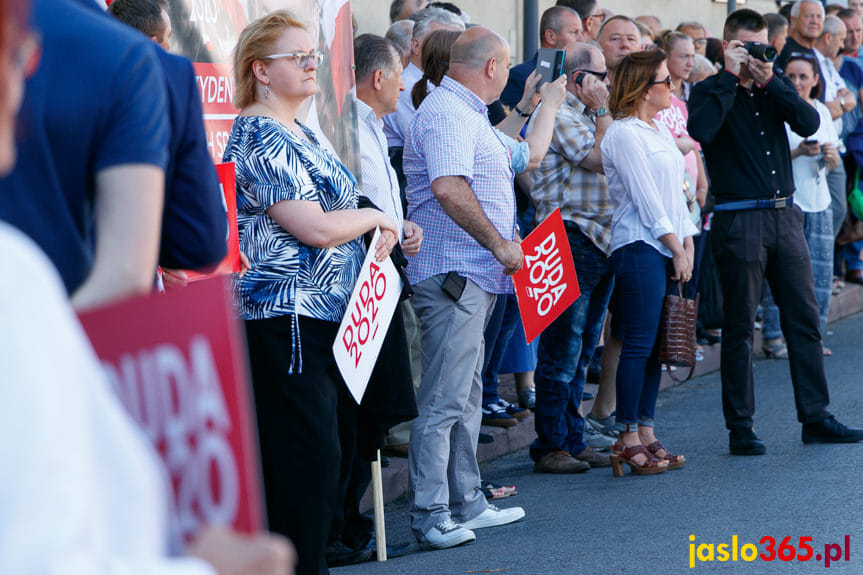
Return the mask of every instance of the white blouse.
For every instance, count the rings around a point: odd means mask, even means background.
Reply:
[[[831,199],[826,177],[826,169],[822,153],[816,156],[810,156],[802,155],[792,160],[792,169],[795,186],[794,203],[799,206],[802,211],[811,213],[823,211],[831,205]],[[820,143],[832,143],[835,147],[839,147],[839,139],[833,124],[830,112],[826,106],[816,99],[813,104],[820,116],[820,125],[817,131],[806,139],[816,140]],[[805,139],[793,132],[788,124],[785,124],[790,149],[794,149]]]
[[[663,234],[674,233],[682,244],[685,237],[699,233],[691,221],[683,190],[684,174],[684,159],[666,126],[658,123],[655,128],[634,116],[614,121],[608,129],[601,144],[602,160],[611,199],[616,204],[612,222],[611,251],[637,241],[644,241],[668,258],[673,254],[659,239]]]

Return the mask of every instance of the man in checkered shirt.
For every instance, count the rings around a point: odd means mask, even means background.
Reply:
[[[487,105],[497,100],[508,79],[509,48],[505,40],[491,30],[477,26],[463,33],[452,47],[448,74],[421,105],[408,131],[404,153],[404,171],[407,178],[408,218],[424,229],[424,248],[411,258],[406,271],[415,291],[412,302],[421,326],[422,381],[416,397],[419,415],[412,424],[409,457],[412,500],[410,511],[412,531],[424,547],[441,549],[475,540],[472,529],[507,524],[525,516],[520,507],[501,510],[489,505],[481,491],[476,449],[481,419],[483,331],[497,295],[513,291],[509,276],[521,267],[524,255],[515,240],[516,212],[509,152],[487,119]]]
[[[597,453],[585,443],[583,436],[585,421],[578,411],[581,402],[587,364],[597,344],[613,285],[613,273],[609,259],[613,208],[602,171],[600,143],[612,119],[606,109],[608,98],[606,62],[601,51],[592,45],[577,43],[566,54],[564,70],[568,78],[566,100],[557,113],[551,145],[539,167],[531,173],[531,199],[536,208],[536,221],[542,221],[557,208],[561,209],[582,295],[540,335],[537,368],[535,374],[537,400],[535,409],[537,438],[529,449],[537,472],[554,473],[575,473],[610,464],[608,456]]]

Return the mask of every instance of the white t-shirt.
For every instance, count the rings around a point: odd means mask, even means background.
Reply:
[[[832,204],[826,176],[827,171],[823,159],[823,153],[816,156],[801,155],[792,160],[792,168],[795,185],[794,202],[804,212],[819,212],[828,208]],[[788,124],[785,125],[790,149],[794,149],[805,139],[816,140],[820,143],[831,143],[838,148],[839,139],[833,124],[829,110],[824,104],[817,100],[813,100],[814,106],[820,115],[820,125],[817,131],[808,138],[804,138],[793,132]]]
[[[0,278],[0,313],[5,327],[0,345],[0,365],[4,366],[0,387],[0,459],[0,574],[102,575],[214,575],[214,571],[200,559],[167,557],[168,493],[169,486],[151,446],[126,413],[107,383],[98,361],[70,306],[59,277],[44,254],[27,238],[9,226],[0,223],[0,259],[9,271]]]

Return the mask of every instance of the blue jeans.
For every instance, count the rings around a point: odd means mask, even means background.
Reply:
[[[530,456],[535,460],[552,451],[563,450],[576,455],[586,447],[583,437],[584,420],[578,412],[582,397],[586,366],[598,342],[602,324],[614,282],[614,277],[609,258],[586,236],[571,225],[567,225],[567,233],[579,283],[580,297],[540,335],[538,360],[535,376],[536,395],[535,426],[537,437],[530,449]]]
[[[661,377],[661,367],[658,361],[657,339],[663,299],[669,288],[668,258],[646,243],[640,241],[620,247],[612,253],[611,260],[615,272],[618,294],[615,316],[620,318],[623,337],[623,344],[616,377],[616,420],[618,427],[624,431],[635,431],[638,424],[652,426]]]
[[[482,403],[484,407],[498,402],[498,375],[503,356],[515,327],[515,322],[519,320],[517,302],[514,294],[507,294],[498,297],[484,332],[485,350],[482,375],[483,395]],[[515,315],[510,309],[515,306]]]

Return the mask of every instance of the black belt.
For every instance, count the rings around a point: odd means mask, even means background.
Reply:
[[[758,199],[734,201],[716,204],[714,206],[714,211],[733,211],[763,209],[775,209],[793,206],[793,196],[770,199]]]

